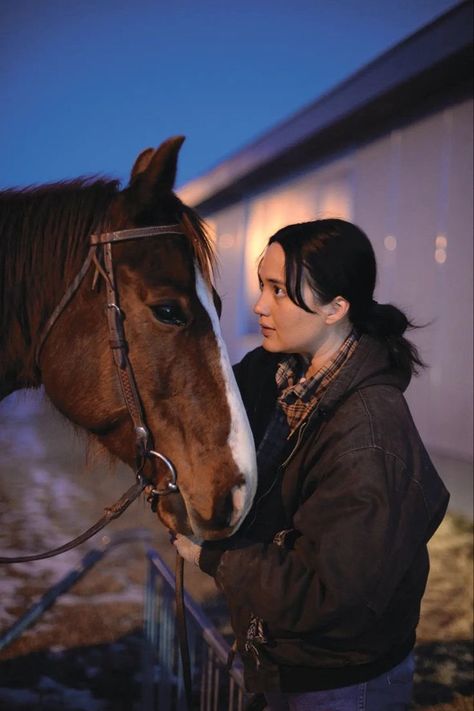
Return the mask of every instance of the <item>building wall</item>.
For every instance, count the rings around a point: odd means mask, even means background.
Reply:
[[[353,221],[369,234],[377,256],[379,274],[376,297],[379,302],[392,302],[402,307],[417,324],[427,324],[410,335],[431,367],[411,383],[407,396],[420,432],[432,451],[466,460],[472,460],[473,316],[472,301],[473,227],[472,200],[473,185],[472,166],[473,143],[472,126],[472,102],[468,100],[414,122],[300,174],[291,176],[284,182],[246,198],[231,207],[207,216],[215,231],[220,267],[218,288],[223,298],[223,331],[232,359],[237,360],[249,349],[260,343],[256,319],[251,310],[257,293],[256,264],[268,237],[280,227],[288,223],[335,215]]]

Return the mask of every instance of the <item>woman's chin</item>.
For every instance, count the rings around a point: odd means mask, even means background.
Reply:
[[[272,339],[267,337],[264,337],[262,341],[262,346],[266,351],[274,353],[281,352],[281,348],[279,348],[277,343]]]

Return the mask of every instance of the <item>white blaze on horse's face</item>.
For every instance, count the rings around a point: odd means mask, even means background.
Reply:
[[[232,489],[233,511],[230,524],[234,531],[238,529],[250,509],[257,487],[257,470],[254,440],[230,362],[227,351],[221,332],[219,319],[210,290],[205,282],[197,265],[195,265],[196,283],[196,293],[201,303],[208,314],[211,322],[219,350],[222,373],[226,389],[226,395],[230,413],[231,424],[228,439],[228,444],[237,468],[242,475],[245,483]]]

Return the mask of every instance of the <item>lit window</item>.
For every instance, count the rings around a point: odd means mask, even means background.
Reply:
[[[384,244],[385,248],[389,251],[394,251],[397,247],[397,239],[392,235],[387,235],[384,240]]]
[[[435,241],[435,251],[434,255],[435,261],[439,264],[444,264],[447,258],[447,237],[443,234],[437,234]]]

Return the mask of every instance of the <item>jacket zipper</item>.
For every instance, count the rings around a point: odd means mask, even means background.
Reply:
[[[299,429],[298,434],[297,440],[293,448],[286,459],[280,465],[279,470],[286,466],[293,456],[300,444],[302,439],[302,437],[310,418],[307,421],[303,422]]]

